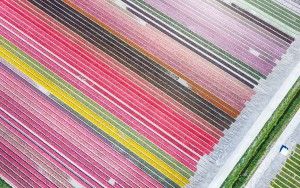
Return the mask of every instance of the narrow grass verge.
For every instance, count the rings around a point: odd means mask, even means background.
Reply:
[[[241,187],[245,186],[261,162],[267,154],[271,147],[281,134],[284,130],[293,117],[300,107],[300,79],[299,77],[294,85],[266,123],[263,128],[249,147],[237,164],[226,179],[222,185],[222,187]]]

